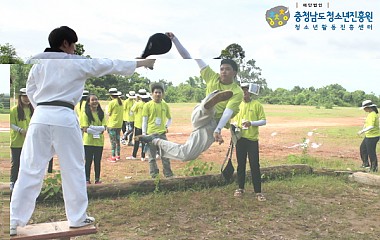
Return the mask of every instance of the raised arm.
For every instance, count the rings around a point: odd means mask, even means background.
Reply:
[[[190,54],[184,47],[175,35],[171,32],[167,32],[166,34],[172,41],[176,47],[179,53],[182,57],[182,58],[186,59],[190,59],[192,58]],[[203,60],[199,59],[195,59],[198,65],[201,70],[207,66],[207,65]]]

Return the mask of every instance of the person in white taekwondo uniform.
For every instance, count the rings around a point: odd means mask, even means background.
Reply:
[[[80,101],[86,79],[93,77],[98,77],[108,74],[132,75],[137,67],[153,68],[155,60],[151,59],[132,61],[101,59],[87,59],[74,54],[75,44],[78,40],[75,31],[68,27],[63,26],[53,30],[49,36],[49,43],[51,48],[47,48],[44,52],[33,57],[26,63],[37,63],[31,68],[27,82],[27,94],[35,110],[33,117],[32,117],[21,155],[19,176],[14,188],[10,205],[10,235],[17,235],[17,226],[25,226],[31,217],[35,207],[36,199],[40,193],[47,164],[54,154],[58,155],[61,170],[63,194],[67,219],[70,227],[81,227],[93,223],[95,219],[86,215],[88,203],[85,174],[84,151],[81,131],[73,108]]]

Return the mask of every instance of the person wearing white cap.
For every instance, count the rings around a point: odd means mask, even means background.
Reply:
[[[150,96],[145,89],[140,89],[136,95],[137,95],[137,99],[135,103],[132,107],[131,110],[133,112],[134,116],[134,135],[137,136],[142,134],[142,119],[143,121],[142,114],[144,104],[150,101]],[[132,160],[137,159],[137,153],[141,143],[141,161],[144,161],[148,159],[146,159],[144,150],[145,144],[144,142],[136,141],[135,140],[133,148],[132,155],[125,158],[128,160]]]
[[[17,226],[25,226],[34,212],[36,200],[41,190],[47,164],[53,155],[57,154],[60,164],[60,170],[62,181],[63,195],[67,219],[70,227],[82,227],[93,223],[95,219],[87,215],[88,202],[84,161],[84,150],[81,132],[74,108],[81,98],[86,80],[92,77],[100,77],[109,74],[116,74],[130,76],[135,72],[136,68],[142,67],[153,68],[155,60],[151,59],[126,61],[103,58],[88,59],[74,54],[78,38],[74,30],[66,26],[62,26],[53,30],[49,35],[50,48],[46,48],[44,52],[34,56],[25,63],[34,64],[30,70],[26,86],[26,92],[35,110],[29,125],[20,159],[20,168],[18,178],[13,190],[10,205],[10,235],[17,235]]]
[[[26,94],[26,88],[21,88],[19,91],[17,105],[10,109],[10,126],[11,130],[10,134],[11,162],[10,187],[11,192],[14,187],[15,182],[17,181],[20,163],[20,157],[22,148],[31,118],[33,114],[34,110],[33,106],[31,105],[27,95]]]
[[[89,91],[87,90],[83,90],[82,96],[80,101],[77,103],[75,107],[75,111],[79,119],[80,119],[81,115],[82,111],[83,113],[85,108],[87,98],[89,94]]]
[[[123,101],[123,106],[124,110],[123,117],[123,124],[122,128],[123,136],[120,142],[124,145],[133,146],[132,140],[133,136],[134,126],[134,116],[132,111],[131,110],[132,107],[136,101],[136,95],[135,91],[128,91],[130,92],[126,94],[127,99]],[[127,138],[128,142],[127,144],[126,140]]]
[[[379,119],[377,105],[370,100],[366,100],[362,102],[362,109],[368,113],[362,130],[358,131],[358,135],[365,134],[365,136],[360,146],[360,155],[363,163],[361,167],[366,168],[370,167],[370,171],[374,172],[378,172],[378,162],[376,150],[377,144],[379,140],[380,134],[379,123]],[[370,164],[369,162],[370,159]]]
[[[120,160],[120,134],[123,122],[123,105],[122,101],[120,97],[123,94],[115,88],[111,88],[109,91],[110,96],[112,100],[109,103],[107,109],[108,120],[107,123],[107,129],[109,136],[111,144],[111,150],[112,156],[107,160],[110,162],[115,163]]]
[[[248,157],[251,173],[251,178],[256,196],[259,201],[266,201],[264,194],[261,191],[261,174],[259,160],[259,127],[266,125],[266,118],[263,107],[260,102],[256,100],[254,96],[258,94],[260,87],[258,84],[252,83],[242,83],[241,88],[243,89],[244,97],[242,102],[240,105],[240,111],[235,117],[237,130],[241,130],[241,138],[237,140],[236,147],[236,156],[238,165],[237,168],[237,180],[239,188],[234,192],[234,196],[241,197],[245,191],[246,171],[247,157]]]

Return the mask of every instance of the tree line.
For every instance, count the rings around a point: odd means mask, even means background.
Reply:
[[[360,89],[353,92],[349,92],[342,86],[338,84],[333,84],[319,88],[310,87],[304,88],[297,86],[290,90],[279,88],[272,90],[267,85],[266,79],[262,77],[260,67],[256,66],[256,62],[254,59],[246,60],[243,48],[239,44],[233,43],[221,51],[219,59],[232,58],[240,65],[238,76],[239,81],[244,82],[254,82],[261,85],[261,89],[259,99],[262,103],[285,105],[305,105],[329,108],[336,106],[345,107],[356,107],[361,106],[361,102],[366,99],[371,99],[375,104],[380,104],[379,96],[377,96],[373,93],[366,93]],[[103,100],[108,100],[108,89],[114,87],[125,94],[132,90],[137,92],[140,88],[150,89],[151,80],[135,72],[132,76],[128,77],[116,75],[108,75],[98,78],[92,78],[86,81],[85,88],[96,95]],[[205,96],[205,82],[199,74],[198,76],[190,76],[177,86],[174,86],[173,83],[164,79],[158,80],[165,86],[165,101],[169,103],[194,102],[200,102]],[[16,51],[11,44],[0,45],[0,64],[11,64],[11,98],[13,95],[13,89],[17,93],[18,89],[25,87],[26,81],[31,65],[25,65],[21,59],[17,56]],[[84,55],[85,50],[83,44],[77,44],[76,54],[80,55]],[[91,58],[88,54],[86,57]]]

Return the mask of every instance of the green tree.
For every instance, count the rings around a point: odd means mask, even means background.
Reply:
[[[76,48],[74,52],[76,55],[84,56],[84,51],[85,53],[84,45],[80,43],[76,43]],[[91,58],[91,56],[90,55],[86,55],[85,57],[87,58]]]
[[[256,66],[256,60],[252,59],[241,65],[240,72],[239,70],[238,76],[241,82],[253,82],[259,84],[261,87],[261,95],[264,95],[268,93],[267,88],[267,84],[266,79],[262,77],[261,68]]]
[[[26,83],[30,69],[31,69],[32,65],[26,64],[13,64],[11,65],[10,66],[10,72],[11,82],[10,86],[11,90],[10,93],[13,98],[13,96],[14,92],[18,92],[20,88],[22,88],[26,86]]]
[[[352,93],[352,98],[354,106],[360,107],[362,103],[363,100],[365,100],[365,92],[361,90],[357,90]]]
[[[240,65],[245,57],[245,52],[241,46],[238,44],[234,43],[229,45],[223,50],[222,49],[220,56],[217,58],[226,59],[231,59],[235,60]]]
[[[262,69],[256,65],[256,60],[252,59],[245,61],[245,52],[243,48],[237,43],[229,44],[225,49],[221,51],[219,58],[224,59],[232,59],[236,61],[239,65],[238,80],[241,82],[255,82],[261,86],[261,95],[269,94],[269,90],[267,87],[266,79],[262,77],[262,72],[261,74]]]
[[[7,43],[3,45],[0,45],[0,64],[22,64],[23,62],[17,55],[16,50],[13,46],[8,43]]]

